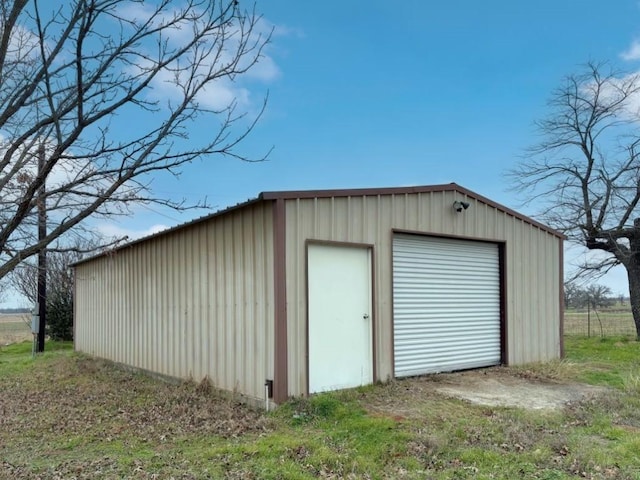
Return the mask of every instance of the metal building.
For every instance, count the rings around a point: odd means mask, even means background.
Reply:
[[[517,364],[554,359],[562,356],[563,262],[563,236],[552,229],[455,184],[432,186],[344,190],[265,192],[255,199],[134,242],[76,264],[75,347],[79,351],[163,375],[199,380],[207,376],[215,386],[263,401],[267,389],[276,404],[292,396],[361,385],[392,378],[502,364]]]

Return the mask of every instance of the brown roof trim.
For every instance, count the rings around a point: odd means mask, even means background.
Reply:
[[[121,250],[146,241],[160,237],[181,229],[185,228],[207,221],[212,218],[225,215],[233,211],[241,209],[254,204],[262,202],[262,199],[258,198],[254,198],[237,204],[198,218],[174,226],[146,236],[133,240],[119,246],[81,260],[73,263],[69,266],[75,267],[75,266]]]
[[[566,238],[562,233],[540,222],[463,187],[455,183],[437,185],[398,187],[321,190],[285,191],[278,191],[264,192],[260,194],[259,199],[267,200],[280,199],[298,199],[363,196],[393,195],[453,191],[486,204],[502,212],[527,223],[562,239]]]
[[[213,213],[144,237],[134,240],[116,248],[76,262],[72,267],[120,250],[173,232],[249,206],[262,201],[321,198],[359,196],[397,195],[408,194],[452,191],[486,204],[504,213],[527,223],[562,239],[566,238],[562,233],[529,217],[454,183],[436,185],[397,187],[371,188],[286,191],[272,191],[262,192],[258,197],[218,211]]]
[[[436,192],[447,191],[454,191],[463,188],[453,183],[449,184],[422,186],[394,187],[370,188],[344,189],[314,190],[286,191],[274,191],[262,192],[259,198],[266,199],[278,199],[276,198],[291,199],[325,198],[336,197],[361,196],[370,196],[400,194]]]

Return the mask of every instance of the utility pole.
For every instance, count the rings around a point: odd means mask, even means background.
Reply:
[[[38,254],[37,296],[39,309],[39,324],[37,352],[44,352],[45,346],[46,306],[46,280],[47,276],[46,257],[46,249],[43,245]],[[41,187],[38,192],[37,206],[38,216],[38,241],[41,242],[46,236],[46,202],[45,198],[46,190],[46,178],[43,178]],[[44,144],[40,144],[38,151],[38,177],[40,177],[44,168],[45,158],[45,151]]]

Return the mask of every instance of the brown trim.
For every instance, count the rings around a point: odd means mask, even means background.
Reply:
[[[464,240],[481,242],[488,243],[498,244],[505,243],[505,240],[501,239],[497,239],[481,237],[474,237],[462,235],[456,235],[437,233],[432,233],[428,232],[411,230],[392,228],[392,234],[403,234],[441,238],[459,240]]]
[[[390,344],[391,370],[390,378],[395,379],[395,327],[395,319],[394,312],[395,314],[394,291],[394,258],[393,251],[395,230],[391,229],[390,232],[390,240],[389,244],[391,249],[389,256],[390,262],[389,268],[390,276],[390,293],[391,299],[390,304],[391,308],[390,323],[391,323],[390,328],[391,335],[389,340]]]
[[[288,386],[288,364],[286,286],[286,213],[284,199],[276,199],[273,203],[273,207],[274,277],[274,372],[273,386],[274,402],[278,404],[286,401],[289,397]]]
[[[374,244],[369,243],[365,243],[342,241],[324,240],[310,239],[306,239],[304,244],[324,245],[328,246],[362,248],[373,248]]]
[[[377,356],[377,328],[376,321],[377,317],[376,313],[375,262],[375,247],[373,244],[352,242],[310,239],[305,239],[305,289],[306,313],[305,330],[305,375],[306,379],[305,386],[305,394],[310,396],[309,377],[309,315],[310,311],[309,290],[309,273],[308,250],[310,245],[318,245],[366,249],[369,253],[369,262],[371,277],[370,307],[372,342],[372,384],[378,380]]]
[[[564,312],[565,308],[564,301],[564,250],[563,241],[561,238],[559,241],[559,335],[560,359],[564,358],[565,353],[564,344]]]
[[[507,286],[506,250],[507,246],[505,241],[498,243],[499,267],[499,284],[500,306],[500,331],[501,353],[501,362],[504,366],[509,364],[508,324],[507,317]]]
[[[459,190],[463,188],[453,183],[449,184],[432,185],[424,186],[396,187],[364,188],[340,189],[303,190],[283,191],[270,191],[262,192],[259,197],[264,200],[269,200],[281,198],[286,199],[299,199],[322,198],[338,197],[361,196],[371,196],[401,194],[438,192]]]
[[[563,234],[529,217],[454,183],[423,186],[397,187],[373,188],[294,191],[277,191],[263,192],[259,195],[258,199],[269,200],[282,198],[285,199],[301,199],[358,196],[370,196],[404,194],[429,193],[434,192],[456,192],[464,196],[488,205],[508,215],[512,216],[555,236],[562,238],[566,238]]]
[[[310,396],[310,375],[309,346],[310,342],[309,331],[309,326],[310,310],[309,306],[310,302],[309,295],[309,240],[307,239],[304,246],[305,278],[305,301],[306,305],[305,318],[305,326],[304,324],[305,332],[305,379],[304,392],[306,396]]]
[[[371,318],[372,340],[372,360],[373,364],[372,373],[373,384],[379,380],[378,375],[378,362],[377,341],[378,335],[377,314],[376,277],[375,273],[376,269],[376,250],[375,245],[371,245],[369,249],[370,259],[370,270],[371,291],[370,296],[371,310],[370,314]]]
[[[260,193],[258,197],[213,213],[167,229],[162,231],[133,241],[103,253],[81,260],[72,265],[84,263],[121,249],[161,236],[169,234],[173,232],[229,213],[263,201],[338,197],[361,196],[371,196],[403,194],[412,194],[438,192],[456,192],[465,197],[485,204],[503,213],[523,221],[561,239],[566,238],[562,233],[529,217],[454,183],[437,185],[402,187],[369,188],[351,189],[309,190],[289,191],[269,191]]]

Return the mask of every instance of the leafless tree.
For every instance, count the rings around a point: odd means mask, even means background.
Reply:
[[[46,0],[0,0],[0,257],[0,280],[26,259],[46,247],[52,251],[66,249],[64,237],[86,224],[87,217],[126,214],[135,202],[150,202],[180,209],[198,206],[158,198],[149,187],[154,176],[162,173],[177,174],[186,163],[224,156],[242,160],[260,160],[265,157],[249,158],[238,152],[238,146],[252,129],[265,106],[248,116],[250,109],[233,96],[233,83],[263,58],[263,50],[271,34],[254,10],[244,10],[236,0],[71,0],[59,3]],[[48,213],[47,238],[37,239],[37,204],[45,201]],[[189,137],[190,128],[206,125],[210,135],[200,143]],[[43,156],[43,165],[38,169],[38,156]]]
[[[628,273],[631,307],[638,337],[640,339],[640,219],[638,205],[640,198],[640,75],[618,73],[606,64],[591,63],[580,73],[567,77],[562,86],[552,93],[549,105],[551,111],[548,117],[537,124],[543,139],[529,151],[527,156],[510,174],[518,190],[525,192],[528,198],[546,206],[543,215],[546,221],[566,234],[569,240],[600,253],[580,267],[583,274],[602,273],[616,265],[623,265]]]
[[[584,308],[589,307],[596,310],[602,307],[608,307],[614,304],[615,300],[609,287],[598,284],[589,284],[585,286],[581,286],[571,281],[565,283],[565,306],[575,308]]]
[[[46,274],[47,289],[46,304],[46,316],[47,320],[45,330],[51,338],[59,340],[73,340],[73,329],[74,275],[71,265],[83,258],[82,251],[98,251],[98,245],[84,242],[74,244],[72,249],[66,251],[50,252],[47,259]],[[38,303],[38,265],[36,261],[29,259],[19,264],[6,278],[7,282],[33,305]]]
[[[49,289],[69,292],[73,292],[73,273],[71,267],[72,264],[82,259],[83,255],[73,250],[52,252],[48,255],[46,277],[47,275],[47,284]],[[7,277],[7,283],[11,285],[16,291],[27,299],[31,305],[37,303],[37,287],[38,267],[35,261],[27,260],[18,265]]]

